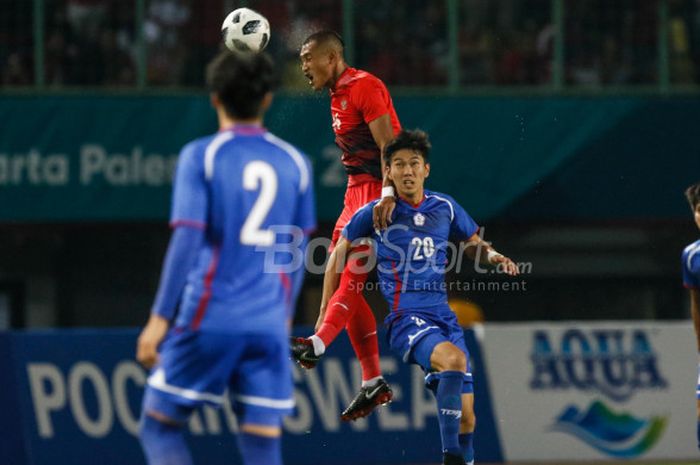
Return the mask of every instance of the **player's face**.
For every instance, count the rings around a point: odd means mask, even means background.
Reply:
[[[700,230],[700,204],[698,204],[695,209],[694,212],[694,219],[697,226]]]
[[[308,80],[312,88],[317,91],[329,85],[332,79],[333,65],[332,57],[330,53],[322,47],[317,46],[317,42],[313,41],[302,46],[300,53],[301,69]]]
[[[422,155],[410,149],[400,149],[392,155],[391,162],[389,166],[389,177],[393,182],[397,190],[398,194],[404,197],[412,197],[417,194],[422,194],[425,178],[429,176],[430,165],[426,164]]]

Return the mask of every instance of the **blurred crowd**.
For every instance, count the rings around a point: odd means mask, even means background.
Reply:
[[[51,88],[70,86],[132,87],[138,81],[141,37],[145,46],[144,77],[148,86],[198,87],[203,84],[203,66],[220,48],[220,23],[227,12],[243,3],[267,16],[273,29],[269,50],[281,65],[285,87],[293,91],[307,88],[298,66],[298,48],[306,35],[321,28],[343,29],[343,0],[145,0],[143,31],[137,30],[136,0],[44,0],[43,49],[43,72],[45,85]],[[555,44],[551,0],[457,0],[459,85],[549,85]],[[565,0],[564,78],[567,84],[585,86],[653,84],[658,80],[659,0]],[[447,1],[403,0],[357,0],[353,2],[354,65],[375,73],[392,86],[446,86],[451,72]],[[33,2],[25,0],[0,0],[0,85],[5,86],[32,86],[41,67],[36,66]],[[700,83],[700,0],[668,0],[668,45],[671,81],[683,84]]]

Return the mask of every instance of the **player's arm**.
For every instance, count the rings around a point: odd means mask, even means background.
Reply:
[[[391,192],[385,192],[383,188],[382,201],[375,206],[373,214],[373,222],[376,229],[385,229],[391,220],[391,215],[395,207],[394,188],[388,178],[383,156],[384,147],[395,137],[391,119],[391,114],[390,97],[386,88],[381,81],[373,79],[362,79],[353,89],[351,98],[362,114],[363,119],[368,126],[380,153],[380,162],[383,184],[385,189],[391,188]]]
[[[315,327],[317,331],[324,319],[328,303],[337,289],[339,285],[340,278],[346,264],[348,255],[351,249],[350,241],[342,235],[341,235],[334,249],[329,258],[324,275],[321,301],[319,315]]]
[[[204,240],[208,199],[206,184],[204,179],[202,153],[197,150],[196,144],[189,144],[183,148],[179,158],[173,189],[173,198],[171,218],[171,225],[174,229],[165,258],[158,290],[149,320],[139,336],[137,343],[137,360],[145,366],[150,367],[157,363],[159,346],[166,334],[187,280],[188,273],[194,266],[198,252]]]
[[[383,149],[394,137],[393,127],[391,123],[391,118],[389,112],[370,122],[368,125],[374,140],[380,150],[380,158],[382,177],[383,179],[382,183],[383,187],[390,187],[393,189],[393,183],[388,179],[385,161],[383,155]],[[384,190],[383,188],[382,200],[374,206],[373,219],[374,227],[381,230],[386,228],[391,221],[391,216],[395,207],[395,199],[393,195],[384,195]]]
[[[157,362],[158,347],[169,329],[170,322],[173,318],[181,295],[186,283],[187,275],[194,265],[199,248],[204,239],[204,231],[196,227],[181,225],[173,231],[164,262],[157,294],[148,322],[139,336],[137,346],[137,360],[148,369]]]
[[[509,275],[514,276],[519,274],[516,264],[509,258],[498,252],[478,234],[480,228],[467,212],[456,202],[451,197],[447,196],[448,201],[452,206],[452,219],[450,225],[450,238],[461,242],[466,256],[477,263],[499,267],[501,271]]]
[[[316,326],[317,331],[324,319],[328,303],[338,287],[339,283],[340,277],[346,265],[348,256],[352,249],[353,243],[357,239],[369,237],[372,232],[372,219],[373,203],[369,203],[361,208],[356,212],[345,226],[335,247],[329,258],[325,271],[322,296],[319,315]]]
[[[383,152],[384,147],[395,137],[391,120],[390,114],[386,113],[371,121],[368,125],[373,138],[378,148]],[[391,181],[388,180],[385,171],[385,163],[383,157],[381,157],[381,164],[383,180],[383,186],[391,186]]]
[[[505,273],[512,276],[518,275],[519,271],[517,265],[509,258],[498,252],[487,242],[482,239],[479,235],[475,233],[470,238],[463,242],[465,255],[470,259],[478,263],[486,265],[497,266]]]

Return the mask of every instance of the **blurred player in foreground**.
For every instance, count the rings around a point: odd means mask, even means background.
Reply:
[[[516,265],[508,258],[498,253],[478,236],[478,227],[469,215],[450,197],[440,193],[424,190],[424,182],[430,171],[428,160],[430,145],[425,132],[417,130],[402,132],[383,149],[388,176],[393,182],[399,196],[390,227],[383,232],[374,228],[372,214],[375,201],[359,209],[346,226],[330,258],[324,284],[329,292],[337,287],[339,279],[338,265],[343,265],[354,242],[371,235],[375,242],[380,288],[391,309],[386,321],[390,346],[406,362],[420,365],[426,372],[426,386],[436,395],[444,464],[473,464],[473,434],[475,423],[472,375],[462,329],[448,305],[444,273],[449,239],[462,246],[459,252],[484,263],[496,266],[503,272],[512,275],[519,274]]]
[[[375,211],[377,225],[384,227],[395,206],[394,190],[390,181],[383,177],[383,163],[380,151],[401,129],[389,92],[381,80],[367,72],[349,67],[344,59],[342,39],[334,31],[320,31],[309,36],[304,42],[300,52],[301,68],[314,90],[330,89],[332,125],[336,143],[343,153],[341,160],[348,175],[343,211],[337,221],[332,236],[331,250],[337,241],[343,228],[357,209],[374,199],[382,198]],[[315,334],[309,338],[293,338],[291,349],[294,357],[304,368],[313,368],[326,349],[345,327],[362,369],[362,388],[341,415],[342,420],[352,420],[368,415],[376,406],[391,401],[393,392],[381,376],[375,318],[362,293],[367,276],[367,272],[352,272],[353,267],[349,266],[344,272],[337,293],[323,293]],[[365,259],[368,253],[367,245],[359,245],[348,260],[350,265]]]
[[[282,417],[294,408],[288,346],[290,313],[305,270],[301,265],[292,276],[265,269],[265,252],[276,246],[276,231],[301,235],[316,227],[310,161],[291,145],[263,129],[262,117],[270,105],[275,80],[272,60],[265,54],[238,55],[223,51],[207,68],[207,80],[220,125],[219,133],[186,144],[180,155],[174,187],[171,224],[174,228],[151,317],[138,339],[137,358],[145,367],[153,367],[144,396],[140,438],[149,465],[190,465],[192,461],[182,431],[193,409],[204,403],[220,406],[227,387],[240,425],[238,444],[245,465],[281,465],[280,441]],[[174,315],[181,294],[180,312]]]
[[[682,254],[683,282],[685,287],[689,289],[690,295],[691,314],[693,320],[697,344],[697,349],[700,356],[700,239],[685,248]],[[694,215],[694,219],[698,228],[700,228],[700,182],[687,188],[685,194]],[[698,379],[696,392],[697,418],[697,436],[698,446],[700,449],[700,361],[698,367]]]

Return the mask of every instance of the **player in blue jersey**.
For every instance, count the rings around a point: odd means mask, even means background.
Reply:
[[[697,349],[700,356],[700,239],[685,248],[682,255],[683,284],[689,290],[690,296],[690,309],[693,321],[696,338]],[[700,228],[700,182],[687,188],[685,194],[693,213],[695,222],[698,228]],[[696,431],[698,446],[700,449],[700,362],[698,365],[698,377],[696,393],[697,423],[697,427]]]
[[[402,132],[384,148],[387,175],[393,182],[399,196],[389,229],[380,232],[373,227],[372,211],[376,200],[359,209],[346,226],[330,260],[324,281],[325,290],[331,292],[337,287],[342,267],[353,244],[368,237],[373,239],[381,291],[391,308],[386,320],[390,347],[406,362],[420,365],[426,372],[426,386],[436,394],[444,464],[473,464],[473,433],[475,424],[472,376],[462,330],[455,315],[448,306],[444,274],[450,240],[463,245],[461,249],[467,256],[498,267],[507,274],[518,275],[517,266],[508,258],[498,253],[479,237],[477,224],[450,196],[424,189],[424,181],[428,176],[431,166],[427,163],[430,145],[425,132],[416,130]]]
[[[227,387],[240,425],[238,444],[245,465],[281,465],[280,439],[282,418],[294,407],[288,345],[289,329],[295,298],[303,279],[304,266],[300,266],[292,273],[284,274],[264,259],[270,250],[300,255],[304,248],[306,234],[316,226],[310,161],[291,145],[263,129],[262,116],[271,103],[275,80],[272,60],[265,54],[238,55],[223,51],[207,68],[207,79],[221,131],[187,144],[180,154],[174,186],[171,223],[174,229],[164,265],[158,293],[148,322],[138,339],[137,359],[151,370],[144,396],[140,438],[149,465],[188,465],[192,463],[182,430],[193,409],[202,404],[220,405]]]

